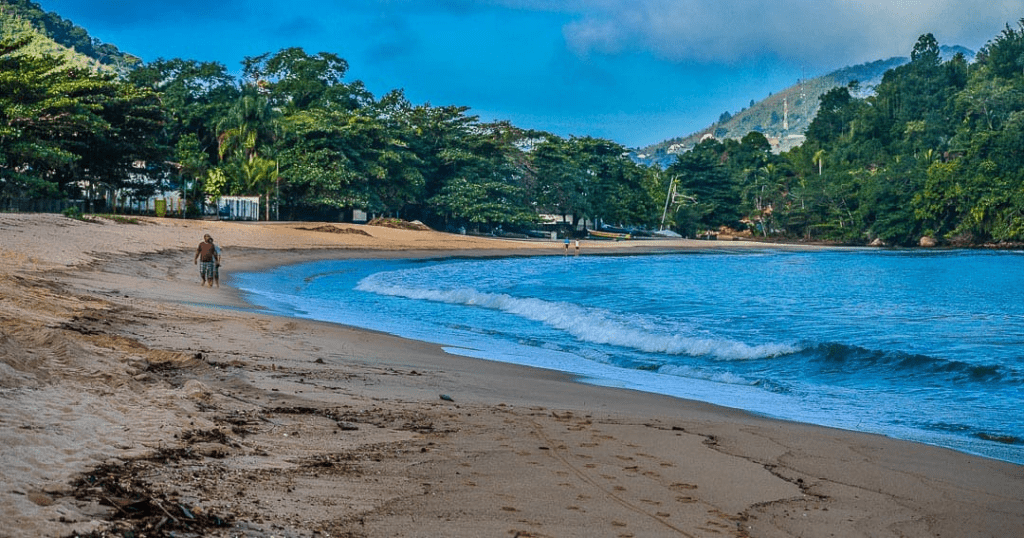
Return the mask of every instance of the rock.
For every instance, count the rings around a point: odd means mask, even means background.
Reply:
[[[191,380],[186,381],[182,389],[185,397],[198,400],[205,400],[211,397],[211,392],[207,386],[199,381],[189,379]]]
[[[50,506],[54,503],[54,499],[49,495],[45,493],[41,492],[29,492],[27,496],[29,500],[39,506]]]
[[[922,236],[919,241],[919,246],[929,248],[937,246],[937,242],[934,237],[928,236]]]
[[[875,238],[868,246],[875,247],[883,247],[887,246],[886,243],[879,238]]]
[[[222,459],[233,453],[232,452],[231,448],[221,443],[210,442],[193,444],[193,450],[194,452],[206,457],[218,459]]]

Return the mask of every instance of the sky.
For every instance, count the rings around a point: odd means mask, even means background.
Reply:
[[[941,45],[961,45],[976,51],[1024,17],[1022,0],[493,0],[180,0],[162,3],[130,0],[36,0],[45,11],[54,12],[86,29],[91,36],[150,62],[162,57],[218,62],[238,76],[243,59],[299,46],[309,54],[333,53],[348,61],[347,83],[360,79],[377,98],[397,88],[414,104],[466,106],[483,121],[507,120],[520,127],[547,131],[560,136],[595,136],[636,149],[698,131],[715,122],[723,112],[734,113],[796,83],[849,65],[909,54],[920,35],[932,33]]]

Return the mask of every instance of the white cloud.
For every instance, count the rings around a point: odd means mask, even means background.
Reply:
[[[605,0],[583,3],[567,0],[561,6],[577,18],[563,29],[568,47],[578,54],[646,52],[670,61],[706,63],[737,63],[766,56],[793,63],[833,66],[908,54],[920,35],[932,32],[942,44],[959,44],[976,48],[995,37],[1007,23],[1014,25],[1024,14],[1019,0],[943,0],[939,1],[843,0]],[[535,2],[519,1],[520,8],[527,8]]]

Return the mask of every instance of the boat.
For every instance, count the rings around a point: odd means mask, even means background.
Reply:
[[[610,239],[629,239],[632,237],[630,233],[626,232],[615,231],[597,230],[588,230],[588,234],[592,236],[597,238]]]

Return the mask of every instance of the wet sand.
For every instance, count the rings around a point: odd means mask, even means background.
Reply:
[[[564,254],[558,242],[503,240],[364,226],[295,223],[232,223],[142,218],[138,224],[76,221],[55,215],[0,214],[0,495],[1,537],[141,535],[262,536],[553,536],[766,536],[1024,536],[1024,467],[943,449],[870,435],[768,419],[702,403],[577,383],[565,374],[450,355],[434,345],[331,324],[283,318],[251,311],[231,286],[231,273],[314,259],[349,257],[423,257]],[[582,242],[582,254],[712,248],[767,248],[756,243],[676,241]],[[192,253],[205,232],[225,249],[221,288],[201,288]]]

